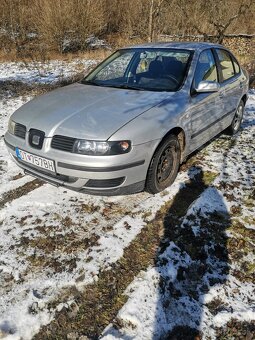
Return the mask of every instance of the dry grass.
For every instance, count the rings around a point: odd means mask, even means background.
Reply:
[[[48,52],[46,56],[42,57],[33,55],[27,56],[22,56],[17,54],[15,49],[11,49],[8,53],[0,49],[0,62],[30,62],[35,60],[42,61],[60,60],[61,61],[70,62],[75,59],[85,59],[98,60],[102,60],[109,56],[112,52],[112,50],[106,49],[98,49],[85,51],[81,51],[70,53],[60,53],[56,51],[52,51]],[[121,46],[123,45],[118,45]]]

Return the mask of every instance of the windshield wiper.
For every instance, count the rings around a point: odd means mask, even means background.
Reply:
[[[101,85],[95,82],[86,80],[82,80],[81,83],[87,85],[101,86]]]
[[[113,88],[126,89],[142,91],[154,91],[159,92],[170,91],[166,89],[152,88],[146,88],[135,86],[129,85],[125,83],[123,84],[111,84],[99,83],[91,81],[83,80],[83,81],[79,82],[86,85],[91,85],[103,87],[109,87]]]
[[[94,82],[92,81],[85,80],[81,81],[82,84],[98,86],[105,87],[121,88],[125,89],[138,90],[143,91],[144,89],[140,87],[134,86],[129,85],[124,83],[125,84],[107,84]]]
[[[134,86],[126,84],[116,84],[112,85],[108,85],[115,88],[131,89],[132,90],[142,90],[140,91],[144,90],[143,88],[136,86]]]

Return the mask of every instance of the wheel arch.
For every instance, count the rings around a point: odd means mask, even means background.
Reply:
[[[186,136],[184,130],[180,127],[175,127],[171,129],[164,135],[164,136],[157,147],[158,148],[161,143],[170,135],[175,135],[177,137],[180,144],[181,152],[181,161],[183,161],[183,156],[186,145]]]
[[[186,137],[185,132],[181,127],[177,126],[172,128],[160,139],[160,141],[159,142],[154,149],[153,153],[146,172],[146,177],[145,182],[146,180],[145,188],[147,188],[147,184],[149,172],[150,167],[155,154],[163,142],[171,135],[173,135],[177,137],[180,144],[180,165],[184,160],[184,152],[186,145]]]

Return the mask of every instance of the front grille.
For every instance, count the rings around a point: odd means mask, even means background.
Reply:
[[[14,135],[23,139],[25,139],[26,131],[26,126],[23,125],[18,123],[15,123],[14,134]]]
[[[104,180],[89,180],[84,187],[91,188],[109,188],[116,187],[120,185],[124,182],[125,178],[126,177],[121,177],[117,178]]]
[[[75,138],[68,137],[59,135],[55,135],[52,140],[51,145],[52,148],[64,151],[71,152],[72,152],[75,141]]]

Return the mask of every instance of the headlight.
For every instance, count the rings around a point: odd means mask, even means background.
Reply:
[[[76,140],[74,146],[73,152],[81,154],[90,155],[112,155],[123,154],[129,152],[131,148],[131,142],[129,141],[122,141],[110,142],[100,141],[80,140]]]
[[[8,131],[10,134],[14,134],[15,130],[15,127],[16,123],[10,119],[9,118],[8,127]]]

